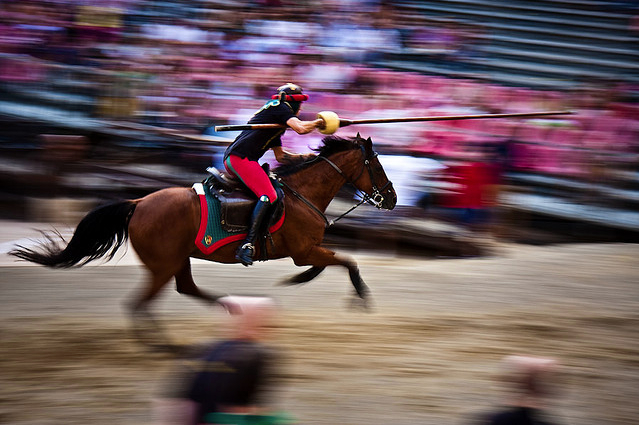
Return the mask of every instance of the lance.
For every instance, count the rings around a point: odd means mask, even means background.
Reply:
[[[572,114],[572,111],[562,110],[564,111],[548,111],[517,113],[486,114],[466,115],[436,116],[387,118],[350,120],[339,118],[336,113],[329,111],[325,111],[318,113],[318,118],[324,120],[325,126],[319,130],[325,134],[332,134],[339,128],[352,125],[367,124],[397,123],[406,122],[442,121],[455,120],[481,119],[498,118],[520,118]],[[227,125],[216,126],[214,131],[234,131],[288,128],[287,125],[267,123],[259,124]]]

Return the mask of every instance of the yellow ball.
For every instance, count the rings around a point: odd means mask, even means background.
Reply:
[[[317,117],[325,122],[324,127],[319,129],[320,133],[329,135],[336,132],[340,125],[340,120],[338,116],[335,112],[329,111],[323,111],[318,113]]]

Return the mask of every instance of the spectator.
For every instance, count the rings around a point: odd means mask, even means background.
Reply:
[[[504,406],[478,420],[475,425],[552,425],[557,424],[544,418],[545,399],[551,394],[551,379],[557,367],[557,363],[554,359],[524,356],[509,356],[503,360],[504,372],[503,378],[509,389],[509,399]]]
[[[264,415],[273,413],[273,409],[269,407],[274,386],[279,356],[274,348],[267,344],[270,329],[274,323],[276,315],[275,305],[271,299],[258,297],[227,297],[229,310],[239,313],[231,316],[230,334],[227,338],[209,343],[200,348],[193,349],[194,355],[188,356],[175,377],[179,382],[172,382],[171,394],[158,402],[155,414],[160,424],[185,425],[205,423],[213,417],[223,415]]]
[[[444,198],[444,207],[451,208],[454,214],[463,224],[477,231],[485,230],[490,227],[499,192],[499,188],[501,176],[501,169],[494,156],[494,148],[489,145],[476,145],[471,144],[466,150],[472,155],[466,163],[449,167],[446,180],[456,186],[457,190],[449,196]]]
[[[302,62],[294,69],[295,77],[300,79],[306,86],[323,91],[332,92],[344,92],[348,87],[352,86],[357,76],[357,70],[353,67],[336,57],[332,58],[324,57],[319,61],[312,61]]]

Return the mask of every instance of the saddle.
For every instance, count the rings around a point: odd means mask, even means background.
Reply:
[[[251,216],[257,202],[255,194],[248,189],[240,180],[218,170],[214,167],[210,167],[206,169],[210,175],[203,181],[203,185],[208,186],[211,192],[220,203],[220,221],[223,229],[228,232],[242,232],[247,231],[251,220]],[[278,201],[270,208],[271,218],[265,221],[264,232],[265,235],[269,227],[280,219],[284,212],[284,202],[283,204],[284,193],[280,184],[274,175],[270,174],[267,163],[262,166],[269,176],[272,184],[278,195]]]

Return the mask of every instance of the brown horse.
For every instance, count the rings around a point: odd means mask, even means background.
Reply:
[[[35,250],[19,246],[10,253],[19,258],[54,268],[67,268],[81,265],[101,257],[112,258],[119,247],[128,239],[142,262],[150,272],[148,284],[131,306],[134,313],[146,312],[146,308],[162,288],[175,276],[177,291],[212,303],[218,302],[227,308],[220,296],[207,293],[197,288],[191,273],[190,257],[200,258],[222,263],[237,263],[235,252],[240,241],[226,244],[207,256],[195,244],[201,214],[199,198],[193,188],[165,188],[137,200],[125,200],[96,208],[81,220],[68,244],[63,249],[51,238]],[[326,266],[339,265],[347,269],[358,299],[366,301],[369,290],[360,276],[357,264],[352,257],[338,254],[321,246],[327,224],[324,212],[341,187],[350,182],[363,194],[365,200],[380,208],[391,210],[396,206],[397,197],[373,149],[371,138],[363,139],[358,135],[354,138],[325,137],[314,160],[295,165],[281,166],[274,170],[284,188],[285,220],[279,229],[273,232],[265,257],[257,245],[255,257],[273,259],[291,257],[296,265],[313,267],[287,280],[291,285],[310,281],[322,272]]]

